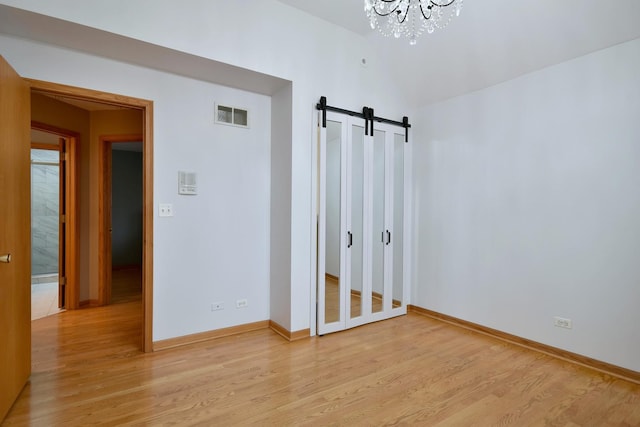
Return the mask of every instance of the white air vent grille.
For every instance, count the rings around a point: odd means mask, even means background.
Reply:
[[[229,125],[247,128],[249,127],[249,111],[245,108],[240,108],[216,104],[215,109],[215,119],[216,123]]]

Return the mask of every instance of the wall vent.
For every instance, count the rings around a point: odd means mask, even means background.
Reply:
[[[216,123],[229,125],[247,128],[249,127],[249,111],[245,108],[240,108],[216,104],[215,109],[215,121]]]

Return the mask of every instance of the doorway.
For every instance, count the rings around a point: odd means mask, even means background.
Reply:
[[[31,300],[31,320],[59,313],[65,306],[65,246],[63,217],[65,194],[64,184],[65,176],[62,157],[66,140],[52,133],[31,129],[31,136]]]
[[[141,291],[141,274],[143,247],[143,152],[142,134],[100,136],[100,160],[99,167],[100,175],[99,198],[100,250],[99,267],[100,273],[99,292],[101,305],[130,301]]]
[[[143,201],[142,224],[143,232],[141,277],[142,297],[142,340],[141,349],[146,352],[152,352],[152,306],[153,296],[152,292],[153,264],[153,152],[152,129],[153,105],[152,101],[69,86],[29,79],[24,79],[30,84],[32,93],[37,93],[47,96],[66,99],[81,102],[100,103],[140,111],[142,118],[142,126],[140,138],[142,149],[142,173]],[[92,233],[103,234],[104,230],[98,226]],[[102,277],[105,272],[99,271],[98,276]],[[103,296],[99,296],[95,301],[101,300]],[[99,258],[105,254],[98,254]]]
[[[79,135],[72,131],[31,120],[31,165],[32,185],[31,189],[32,211],[31,215],[32,223],[31,241],[32,245],[32,320],[58,312],[63,309],[78,309],[78,250],[79,246],[78,233],[79,218],[77,208],[77,169]]]

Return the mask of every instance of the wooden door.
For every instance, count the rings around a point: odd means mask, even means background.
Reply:
[[[0,257],[0,333],[0,421],[4,418],[28,379],[31,371],[30,288],[31,264],[30,223],[31,219],[30,210],[30,98],[29,87],[0,55]]]
[[[59,241],[59,248],[58,275],[59,279],[58,296],[58,308],[66,308],[66,289],[67,279],[66,268],[67,264],[66,255],[66,238],[67,232],[66,227],[67,215],[66,208],[67,204],[66,173],[67,154],[66,147],[66,138],[59,137],[59,149],[60,153],[59,160],[59,231],[58,235]]]
[[[112,279],[112,181],[111,177],[112,171],[112,143],[101,138],[100,143],[101,156],[99,163],[100,182],[99,189],[99,220],[100,224],[99,237],[99,244],[100,248],[99,259],[100,282],[99,280],[99,305],[107,305],[111,303]]]

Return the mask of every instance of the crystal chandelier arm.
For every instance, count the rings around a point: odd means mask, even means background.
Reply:
[[[427,8],[429,12],[427,16],[427,14],[425,14],[424,8],[422,4],[422,2],[420,2],[420,10],[425,20],[430,20],[433,14],[432,10],[434,6],[442,8],[447,7],[453,4],[456,0],[452,0],[447,3],[443,4],[440,4],[432,0],[430,0],[428,5]]]
[[[443,4],[437,3],[436,1],[430,0],[429,2],[432,6],[441,7],[447,7],[453,4],[456,0],[452,0]]]
[[[397,12],[400,6],[400,2],[398,2],[398,3],[393,9],[386,13],[382,12],[382,13],[378,11],[376,5],[372,5],[372,7],[375,13],[380,16],[385,17],[390,15],[395,12]],[[380,2],[387,3],[394,3],[398,1],[396,0],[379,0]]]
[[[425,13],[422,3],[420,3],[420,9],[421,13],[425,20],[430,20],[432,15],[432,5],[427,6],[428,12],[429,10],[428,17]]]

